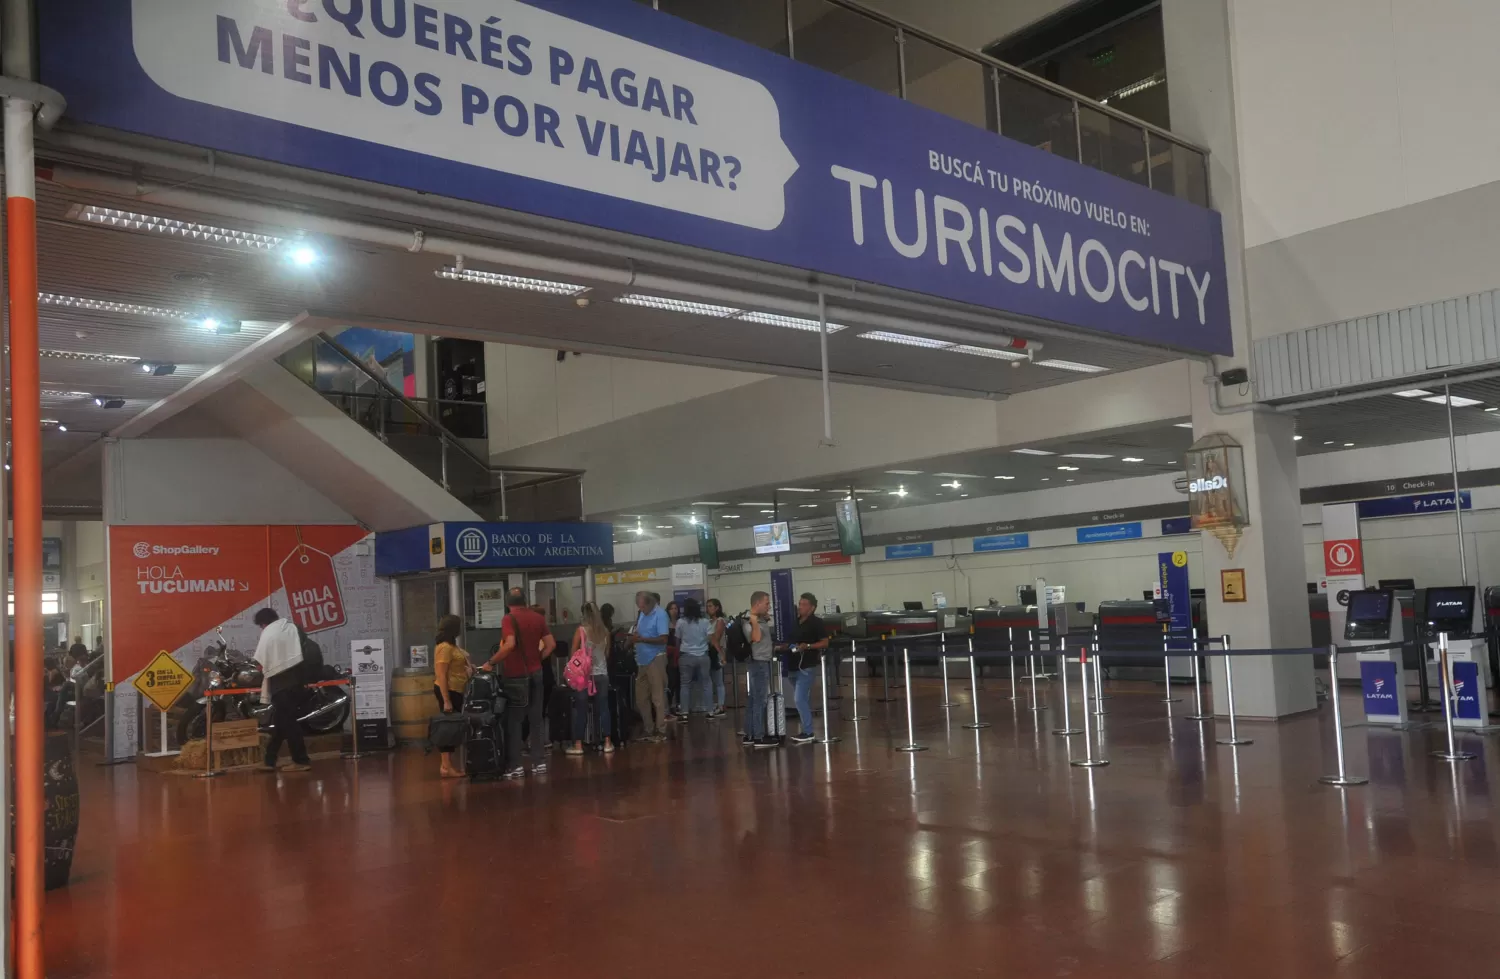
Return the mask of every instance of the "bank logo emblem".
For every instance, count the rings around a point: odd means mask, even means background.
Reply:
[[[145,559],[151,556],[151,547],[149,543],[142,541],[134,544],[132,551],[135,558],[140,559]]]
[[[459,533],[455,542],[455,551],[462,560],[469,563],[476,563],[484,559],[488,553],[488,542],[483,532],[473,528],[468,528]]]

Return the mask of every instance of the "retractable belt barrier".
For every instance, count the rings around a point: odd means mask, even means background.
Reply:
[[[205,762],[204,771],[197,773],[196,778],[214,778],[226,773],[214,768],[213,735],[213,698],[218,697],[261,693],[262,687],[247,688],[229,688],[206,690],[203,695],[208,702],[205,706]],[[354,717],[355,679],[352,675],[304,684],[302,689],[313,689],[337,686],[348,686],[350,690],[350,718]],[[346,758],[356,759],[360,758],[357,720],[352,735],[352,751],[345,754]]]

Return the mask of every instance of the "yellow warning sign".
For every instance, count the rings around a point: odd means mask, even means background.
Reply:
[[[162,711],[168,710],[192,683],[192,674],[178,663],[167,651],[162,650],[134,680],[134,686]]]

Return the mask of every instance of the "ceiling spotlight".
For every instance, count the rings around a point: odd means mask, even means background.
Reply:
[[[125,403],[125,399],[96,395],[93,398],[93,402],[96,407],[107,409],[116,409],[124,407]]]
[[[59,432],[65,433],[69,430],[65,424],[59,423],[57,427]]]
[[[295,267],[304,269],[309,268],[317,264],[319,260],[319,255],[316,249],[306,244],[300,244],[293,247],[288,254],[288,259]]]
[[[209,316],[199,321],[199,325],[207,331],[220,335],[230,335],[239,333],[241,329],[240,321]]]
[[[147,362],[143,362],[138,365],[140,372],[158,377],[169,376],[175,373],[177,367],[175,364],[163,363],[162,364]]]
[[[895,496],[903,499],[907,494],[904,485],[899,487],[896,491],[890,491],[889,495]]]

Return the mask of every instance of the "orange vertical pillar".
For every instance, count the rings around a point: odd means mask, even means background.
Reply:
[[[43,892],[43,675],[41,479],[37,234],[32,102],[10,97],[4,104],[4,150],[9,290],[10,385],[12,404],[12,516],[14,527],[15,637],[14,655],[15,917],[14,950],[19,979],[44,979],[42,932]]]

